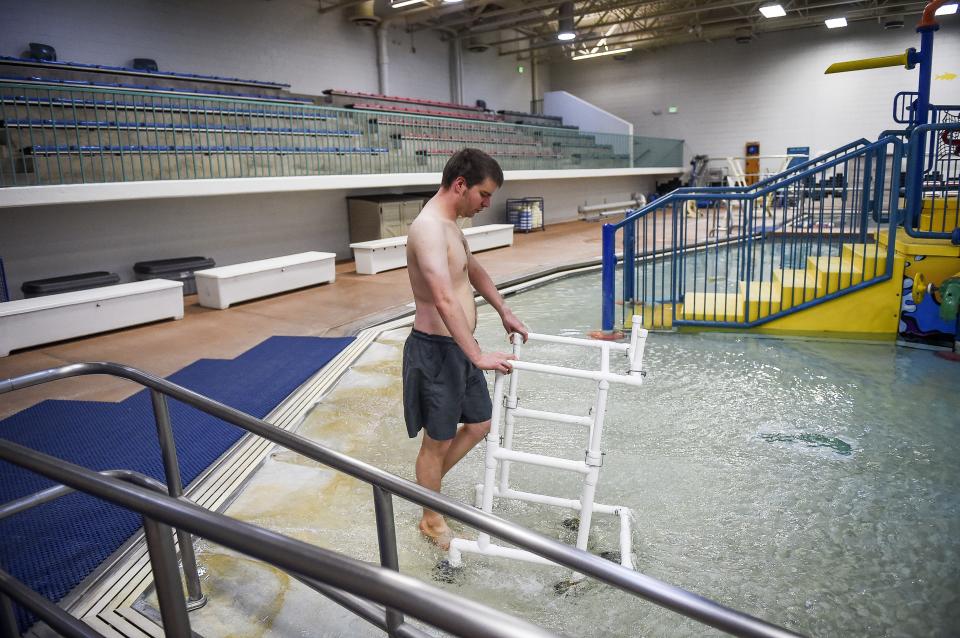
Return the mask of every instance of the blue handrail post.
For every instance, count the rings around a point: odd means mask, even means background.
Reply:
[[[873,185],[881,183],[874,181],[873,168],[873,153],[867,153],[864,159],[863,182],[861,200],[861,209],[858,222],[860,227],[857,229],[858,241],[862,243],[866,241],[871,210],[876,218],[878,209],[879,198],[874,192]],[[877,164],[884,164],[883,159],[880,159]]]
[[[635,278],[636,270],[636,227],[635,223],[629,223],[623,226],[623,298],[625,311],[628,303],[633,304],[636,298]]]
[[[912,127],[925,125],[929,121],[930,87],[932,72],[932,57],[934,34],[940,27],[934,20],[928,20],[925,12],[924,17],[917,29],[921,39],[921,46],[918,52],[911,52],[911,63],[919,64],[919,72],[917,98],[914,104]],[[922,204],[922,187],[924,158],[926,143],[925,136],[919,136],[914,154],[909,157],[909,181],[915,184],[912,194],[908,192],[907,207],[907,221],[912,226],[919,222],[919,214]]]
[[[616,235],[616,227],[611,224],[604,224],[602,230],[602,331],[612,331],[614,327],[615,291],[616,249],[615,243]]]

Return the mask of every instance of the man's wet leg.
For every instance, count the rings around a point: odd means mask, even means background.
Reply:
[[[424,429],[422,436],[421,447],[417,457],[415,468],[417,484],[439,493],[441,488],[441,481],[443,474],[444,461],[455,439],[447,440],[436,440],[430,437]],[[419,524],[419,528],[422,533],[443,549],[448,549],[451,537],[451,533],[441,514],[424,507],[423,516]]]
[[[489,431],[491,426],[491,421],[489,420],[480,423],[475,423],[465,424],[459,429],[443,459],[442,465],[441,478],[454,466],[478,443],[484,438]]]

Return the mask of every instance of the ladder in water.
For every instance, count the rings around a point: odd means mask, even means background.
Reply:
[[[641,367],[647,334],[641,317],[635,316],[629,344],[529,333],[528,340],[585,348],[600,349],[600,370],[591,370],[548,365],[520,360],[521,337],[513,334],[513,351],[519,360],[511,361],[512,372],[509,376],[496,372],[490,432],[487,436],[482,483],[477,485],[477,506],[490,515],[495,497],[545,504],[575,510],[580,516],[576,547],[586,551],[593,513],[616,515],[620,522],[620,564],[633,570],[631,532],[632,512],[628,507],[595,503],[594,498],[603,457],[601,444],[608,392],[611,383],[640,386],[643,378]],[[588,417],[519,407],[518,387],[521,372],[555,375],[596,381],[596,394],[594,404]],[[513,430],[518,417],[583,427],[588,430],[586,454],[583,460],[573,460],[513,450]],[[511,463],[531,464],[578,473],[584,478],[579,500],[515,490],[509,486]],[[551,565],[556,564],[529,551],[493,544],[488,533],[480,533],[476,541],[455,537],[450,544],[448,560],[452,568],[462,565],[462,553],[473,553]],[[624,353],[629,363],[627,375],[610,372],[611,351]]]

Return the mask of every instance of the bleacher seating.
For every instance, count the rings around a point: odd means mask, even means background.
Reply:
[[[78,80],[47,78],[36,76],[0,76],[0,80],[4,80],[18,83],[54,86],[83,86],[95,88],[104,88],[128,91],[144,91],[154,93],[171,93],[176,94],[249,99],[273,102],[282,102],[312,104],[313,99],[291,96],[275,96],[195,89],[183,89],[174,87],[154,86],[108,82],[96,82],[88,80]]]
[[[483,113],[473,113],[450,111],[444,111],[432,109],[404,107],[384,104],[366,103],[355,103],[350,105],[350,107],[357,110],[370,111],[377,111],[396,112],[422,116],[442,117],[497,122],[497,116]]]
[[[216,124],[184,124],[157,122],[91,121],[85,120],[27,120],[13,119],[11,120],[0,120],[0,129],[5,128],[45,129],[50,128],[71,129],[136,130],[151,132],[164,132],[168,131],[179,132],[202,133],[261,134],[276,135],[295,135],[309,137],[351,137],[361,135],[359,130],[312,129],[283,127],[282,128],[220,125]]]
[[[365,98],[348,108],[327,108],[308,103],[311,99],[287,96],[252,96],[194,88],[152,87],[84,80],[0,78],[0,186],[84,183],[139,180],[415,172],[440,172],[448,156],[463,146],[474,146],[494,156],[505,170],[622,167],[630,164],[630,155],[552,117],[503,110],[498,116],[478,107],[423,99],[334,90],[324,92],[342,99]],[[539,118],[539,124],[516,124],[502,119]]]
[[[0,104],[29,107],[34,106],[48,109],[58,107],[70,110],[71,114],[75,113],[77,108],[104,109],[109,111],[124,110],[132,110],[149,111],[153,113],[195,113],[213,115],[264,117],[281,117],[290,119],[323,120],[333,119],[329,114],[306,111],[282,111],[250,107],[245,102],[243,106],[222,106],[212,103],[198,104],[144,101],[106,100],[75,98],[23,96],[5,96],[0,99]]]
[[[45,61],[32,58],[20,58],[9,56],[0,56],[0,65],[34,67],[74,71],[94,71],[111,74],[140,76],[187,80],[221,84],[230,84],[266,88],[281,89],[290,88],[289,84],[275,82],[209,75],[168,71],[148,71],[144,69],[64,61]]]
[[[336,96],[353,99],[357,98],[368,101],[382,101],[421,105],[445,109],[480,112],[485,111],[481,107],[419,98],[394,96],[370,93],[332,89],[323,90],[324,94],[330,96]]]

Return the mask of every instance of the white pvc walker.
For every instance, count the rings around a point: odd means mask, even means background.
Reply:
[[[510,362],[512,367],[506,395],[504,391],[505,374],[496,372],[490,433],[486,436],[486,454],[482,483],[476,486],[477,507],[491,514],[494,497],[539,503],[576,510],[580,515],[576,547],[586,551],[593,512],[616,515],[620,521],[620,563],[633,570],[631,532],[632,511],[626,507],[595,503],[594,498],[602,460],[601,441],[610,382],[638,386],[642,383],[641,367],[647,334],[640,317],[635,316],[629,344],[530,333],[527,340],[601,349],[600,370],[588,370],[520,361],[521,337],[513,334],[513,352],[519,359]],[[589,417],[536,410],[519,407],[517,390],[521,371],[594,380],[597,384],[595,403]],[[588,445],[584,460],[572,460],[512,450],[514,424],[518,417],[588,427]],[[579,499],[568,499],[516,490],[509,487],[510,463],[525,463],[583,474],[583,487]],[[448,559],[451,567],[459,567],[462,563],[462,553],[475,553],[551,565],[556,564],[531,552],[491,543],[489,533],[480,533],[476,541],[459,538],[451,540]],[[610,350],[625,353],[630,365],[627,375],[610,372]],[[499,483],[495,482],[498,463],[500,464]]]

